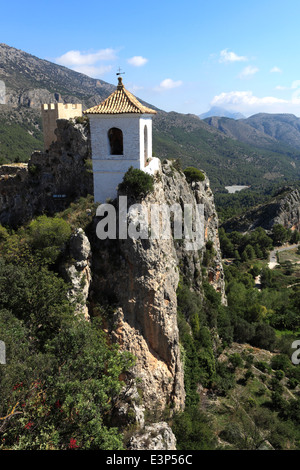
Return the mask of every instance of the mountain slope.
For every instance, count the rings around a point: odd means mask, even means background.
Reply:
[[[279,181],[292,180],[300,177],[300,160],[293,154],[281,153],[254,147],[228,137],[222,132],[214,128],[204,121],[193,115],[184,115],[176,113],[167,113],[159,112],[154,119],[154,127],[153,142],[154,150],[159,158],[179,158],[184,166],[190,165],[198,167],[208,174],[214,189],[227,185],[238,184],[256,186],[260,186],[270,181]]]
[[[242,215],[238,217],[234,217],[225,222],[223,225],[226,231],[239,231],[244,232],[252,230],[258,227],[262,227],[267,230],[271,230],[274,225],[279,224],[288,229],[299,230],[300,226],[300,192],[298,187],[288,187],[283,189],[269,201],[267,203],[261,204],[247,211]]]
[[[300,118],[297,117],[291,114],[275,114],[259,113],[248,118],[246,121],[249,125],[258,130],[282,143],[290,146],[300,150]]]
[[[93,79],[83,74],[71,70],[65,67],[38,58],[20,50],[10,47],[4,44],[0,44],[0,80],[3,80],[6,86],[6,104],[15,106],[22,105],[34,108],[39,108],[40,104],[47,102],[54,102],[59,101],[70,102],[74,99],[81,102],[86,107],[92,106],[97,104],[108,96],[116,87],[101,80]]]
[[[259,113],[248,118],[236,120],[224,117],[208,117],[205,122],[232,138],[256,147],[270,150],[281,153],[292,154],[299,155],[300,145],[300,119],[293,115],[287,114],[275,114]]]
[[[7,105],[0,105],[0,164],[11,162],[28,161],[32,152],[35,150],[43,150],[43,140],[42,125],[40,111],[36,109],[19,106],[15,108]]]

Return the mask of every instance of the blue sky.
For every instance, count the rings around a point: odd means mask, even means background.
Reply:
[[[211,2],[200,0],[141,0],[85,1],[80,0],[22,1],[17,0],[0,6],[0,41],[34,55],[57,63],[110,83],[117,84],[116,73],[119,67],[126,73],[123,78],[125,86],[137,96],[164,110],[198,114],[206,111],[213,105],[241,112],[248,116],[257,112],[285,112],[300,115],[300,63],[299,56],[300,34],[300,0],[215,0]]]

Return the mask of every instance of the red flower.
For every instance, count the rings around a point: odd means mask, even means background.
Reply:
[[[71,437],[69,444],[69,449],[73,449],[71,450],[78,448],[79,446],[75,443],[77,442],[76,439],[72,438]]]
[[[25,425],[25,429],[30,429],[33,425],[34,423],[30,421]]]
[[[13,390],[17,390],[19,388],[23,386],[23,382],[19,383],[18,383],[14,385]]]

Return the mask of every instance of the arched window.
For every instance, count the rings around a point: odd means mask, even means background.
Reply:
[[[144,127],[144,166],[147,166],[148,162],[147,163],[148,157],[148,130],[146,124]]]
[[[110,154],[113,155],[123,155],[123,134],[121,130],[117,128],[111,128],[108,132],[108,136],[110,147]]]

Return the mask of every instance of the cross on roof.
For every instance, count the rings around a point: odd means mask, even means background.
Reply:
[[[116,74],[117,75],[125,74],[125,72],[121,72],[121,68],[119,66],[118,71]]]

